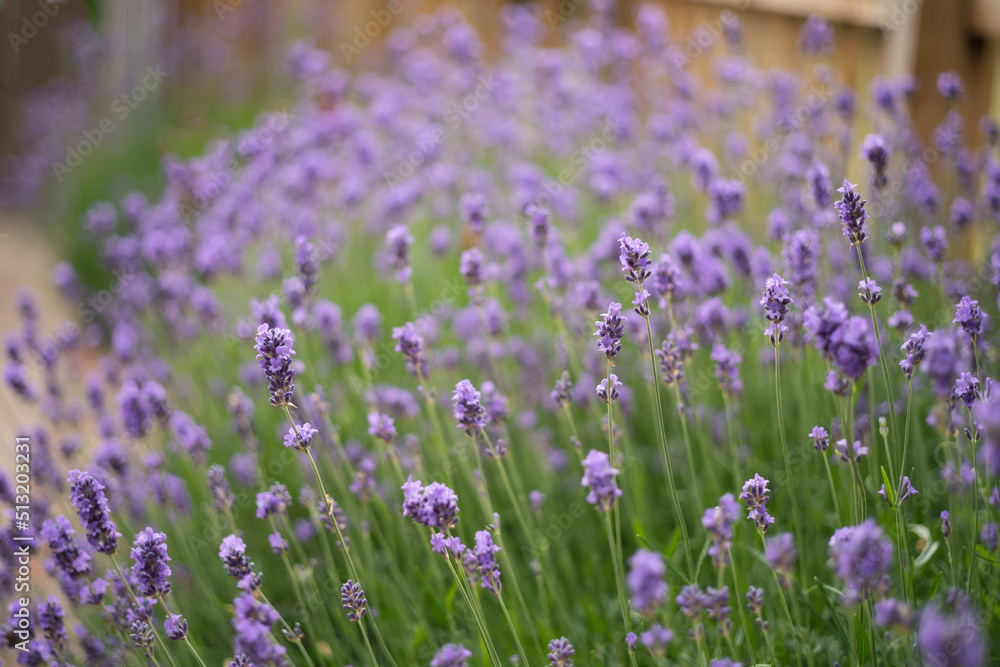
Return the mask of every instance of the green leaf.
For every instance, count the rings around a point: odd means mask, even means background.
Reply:
[[[930,543],[914,561],[914,568],[919,569],[928,563],[940,546],[938,540]]]
[[[896,496],[889,478],[883,466],[880,466],[881,473],[885,488],[887,490],[886,495],[887,501],[891,509],[895,510],[895,498]]]

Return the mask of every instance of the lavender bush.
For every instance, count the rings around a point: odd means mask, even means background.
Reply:
[[[552,36],[541,8],[512,4],[501,10],[502,38],[495,58],[455,9],[442,9],[387,35],[385,67],[352,75],[333,66],[334,57],[303,41],[289,49],[287,67],[300,92],[286,123],[264,112],[254,126],[190,159],[164,158],[162,192],[94,203],[83,223],[116,281],[113,301],[95,310],[92,290],[68,263],[53,275],[84,321],[44,331],[30,290],[19,297],[20,322],[7,338],[6,385],[49,420],[21,430],[31,436],[36,552],[61,596],[22,603],[15,593],[13,513],[5,511],[0,589],[10,601],[2,637],[18,664],[86,665],[545,665],[981,665],[999,654],[1000,398],[992,394],[1000,281],[1000,130],[986,117],[981,142],[948,116],[925,146],[909,120],[910,78],[876,79],[868,92],[851,90],[825,61],[834,46],[833,28],[817,16],[803,24],[798,70],[759,70],[744,49],[739,20],[726,10],[711,77],[699,81],[658,7],[641,5],[632,31],[614,26],[614,2],[594,1]],[[936,86],[955,105],[965,89],[953,72]],[[19,503],[9,468],[0,477],[0,501]]]

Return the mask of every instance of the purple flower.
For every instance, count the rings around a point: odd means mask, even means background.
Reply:
[[[881,594],[888,590],[890,583],[886,572],[894,565],[892,543],[886,537],[880,527],[871,519],[867,519],[863,524],[840,528],[834,534],[829,543],[831,555],[831,566],[836,574],[844,583],[844,603],[848,606],[854,606],[876,593]]]
[[[367,601],[363,590],[360,584],[349,579],[341,587],[342,604],[344,609],[348,611],[347,616],[349,620],[359,622],[365,614],[367,610]]]
[[[392,444],[395,440],[397,433],[394,425],[394,421],[391,416],[378,412],[370,412],[367,416],[369,425],[368,434],[379,439],[388,444]]]
[[[596,322],[597,329],[594,335],[599,338],[598,349],[605,354],[607,359],[614,359],[621,350],[621,342],[624,332],[624,324],[627,319],[621,316],[621,303],[611,302],[606,313],[603,314],[603,321]]]
[[[878,348],[869,320],[858,316],[852,316],[831,334],[829,353],[832,361],[839,369],[843,373],[856,381],[862,376],[869,366],[873,364],[878,355]]]
[[[482,431],[486,424],[486,412],[481,403],[481,395],[467,378],[458,382],[452,395],[453,414],[459,426],[470,438],[477,439]]]
[[[408,370],[419,379],[426,379],[428,370],[424,348],[424,341],[418,332],[415,325],[411,322],[407,322],[401,327],[392,328],[392,337],[396,342],[395,351],[401,353],[405,358]]]
[[[76,579],[87,576],[91,571],[91,557],[89,553],[82,549],[74,536],[75,532],[71,523],[65,516],[59,515],[53,520],[46,520],[39,534],[49,547],[53,563],[68,579]]]
[[[702,524],[712,537],[713,543],[709,548],[708,552],[717,568],[722,568],[729,564],[729,550],[733,536],[733,525],[739,513],[739,506],[734,497],[730,492],[719,498],[719,505],[713,508],[706,509],[702,518]]]
[[[799,38],[799,48],[806,54],[810,56],[821,56],[834,51],[834,32],[832,26],[818,14],[811,14],[800,29]]]
[[[923,362],[925,355],[925,344],[930,335],[925,325],[920,325],[918,331],[910,335],[909,339],[900,347],[906,353],[906,357],[898,363],[908,380],[911,380],[914,369]]]
[[[787,586],[789,582],[798,558],[798,554],[795,544],[794,534],[787,532],[766,539],[765,548],[765,555],[770,566],[777,576],[780,585]]]
[[[446,530],[453,528],[458,523],[458,516],[457,495],[444,484],[434,482],[425,487],[419,481],[414,481],[411,476],[402,487],[404,497],[402,506],[403,510],[403,516],[412,518],[415,523],[437,529]]]
[[[814,449],[823,452],[827,451],[829,444],[829,435],[825,428],[818,426],[814,426],[809,435],[813,442]]]
[[[963,82],[959,74],[954,71],[946,71],[939,73],[937,81],[937,89],[940,95],[945,99],[951,102],[955,102],[961,99],[964,95],[965,90]]]
[[[741,212],[744,206],[746,197],[746,189],[744,183],[738,180],[730,180],[722,178],[713,178],[709,185],[707,193],[710,201],[710,206],[706,216],[711,222],[720,223],[730,219]]]
[[[26,369],[23,364],[15,360],[9,360],[5,366],[4,371],[4,381],[15,393],[19,395],[25,400],[32,401],[35,397],[35,393],[28,381],[28,374]]]
[[[408,227],[404,224],[397,224],[390,228],[386,236],[386,242],[391,263],[396,270],[396,278],[398,282],[403,283],[408,282],[412,274],[412,270],[410,266],[410,249],[414,241]]]
[[[860,297],[864,303],[871,305],[877,304],[881,299],[882,290],[873,279],[869,278],[870,279],[858,281],[858,292]]]
[[[245,654],[249,661],[245,664],[261,665],[273,664],[285,664],[286,649],[273,641],[272,628],[280,617],[274,609],[250,593],[243,593],[233,601],[234,610],[232,624],[236,633],[234,648],[236,652]]]
[[[481,233],[484,222],[489,213],[489,209],[485,198],[481,193],[475,192],[470,192],[463,195],[459,202],[459,206],[462,220],[470,225],[475,233]]]
[[[946,233],[943,227],[939,225],[932,228],[925,226],[920,229],[920,240],[923,247],[929,258],[936,264],[940,264],[945,260],[948,245]]]
[[[755,474],[753,478],[744,483],[740,499],[748,504],[749,510],[747,518],[753,520],[760,532],[766,532],[769,526],[775,522],[774,518],[769,515],[766,505],[769,500],[768,480],[762,478],[759,474]]]
[[[554,388],[550,395],[553,400],[561,407],[565,407],[570,404],[572,397],[573,384],[568,372],[564,370],[561,375],[559,380],[556,381]]]
[[[433,667],[467,667],[467,661],[473,654],[461,644],[445,644],[434,656],[430,664]]]
[[[666,568],[661,554],[640,547],[629,560],[630,570],[626,578],[626,583],[631,594],[633,607],[645,614],[653,614],[666,599],[669,589],[664,580]]]
[[[169,614],[164,621],[164,628],[167,638],[177,641],[183,640],[187,637],[188,623],[180,614]]]
[[[767,279],[759,304],[763,307],[765,317],[769,322],[778,323],[783,321],[788,311],[788,305],[792,303],[792,299],[786,286],[787,282],[776,273]]]
[[[574,648],[565,636],[560,638],[551,640],[548,645],[548,652],[547,656],[551,667],[573,667],[572,657],[575,653]]]
[[[460,538],[456,536],[448,537],[442,532],[433,532],[430,540],[432,551],[441,555],[447,559],[449,553],[459,559],[465,551],[466,547],[462,543]]]
[[[850,239],[851,245],[859,245],[865,241],[867,237],[864,226],[868,216],[865,207],[866,203],[855,190],[856,186],[845,180],[843,186],[836,191],[842,193],[842,200],[834,203],[834,207],[838,212],[844,228],[844,235]]]
[[[476,247],[472,247],[461,254],[460,258],[459,271],[468,286],[473,289],[482,285],[483,281],[483,263],[484,259],[480,250]]]
[[[803,319],[803,325],[806,332],[806,340],[812,341],[825,359],[830,360],[832,353],[831,349],[833,334],[849,319],[849,314],[845,306],[837,300],[828,297],[820,304],[814,304],[805,311]]]
[[[171,589],[169,578],[171,570],[167,563],[171,560],[167,553],[166,537],[164,533],[155,532],[150,526],[140,533],[136,535],[131,552],[131,556],[135,562],[132,568],[132,574],[137,592],[146,597],[157,597],[169,593]]]
[[[319,267],[315,257],[314,247],[306,235],[300,235],[295,238],[296,249],[295,260],[296,270],[303,283],[306,292],[309,292],[318,280]]]
[[[832,183],[829,170],[822,162],[816,158],[806,172],[806,180],[809,184],[815,206],[819,210],[826,210],[832,203]]]
[[[673,631],[658,624],[653,624],[649,630],[642,633],[639,638],[639,642],[646,648],[657,656],[664,656],[669,643],[673,640],[674,636]]]
[[[273,532],[268,535],[268,542],[274,554],[280,556],[288,551],[289,544],[283,537],[280,532]]]
[[[238,580],[252,574],[253,564],[246,555],[246,545],[241,538],[234,534],[223,538],[219,552],[219,556],[227,573]]]
[[[319,431],[312,427],[310,423],[306,422],[296,427],[290,427],[284,438],[284,444],[286,448],[295,449],[305,453],[310,447],[314,437]]]
[[[590,489],[587,498],[587,502],[596,506],[599,511],[606,512],[612,508],[616,499],[622,495],[622,491],[616,485],[615,478],[619,471],[611,466],[608,454],[592,449],[582,461],[585,471],[580,485]]]
[[[137,619],[130,624],[129,637],[135,647],[142,649],[147,657],[152,657],[152,649],[155,639],[155,635],[150,625],[144,620]]]
[[[70,492],[70,500],[76,510],[82,525],[86,528],[88,541],[99,553],[114,554],[117,549],[117,538],[122,536],[116,530],[115,523],[111,520],[109,508],[104,491],[105,487],[88,473],[75,469],[69,472]]]
[[[942,511],[940,515],[942,522],[942,534],[946,541],[950,539],[951,530],[951,526],[948,511]]]
[[[982,331],[982,319],[984,315],[977,301],[971,299],[966,294],[956,306],[956,315],[952,323],[959,324],[966,333],[974,338]]]
[[[608,389],[608,378],[603,378],[597,386],[596,391],[599,398],[605,402],[613,402],[619,398],[619,388],[623,385],[618,379],[617,375],[612,373],[610,376],[610,392]]]
[[[974,612],[967,603],[958,605],[954,616],[947,615],[934,603],[930,603],[920,613],[920,619],[917,627],[916,640],[925,663],[937,667],[979,667],[985,663],[988,657],[986,644],[979,629],[979,623]]]
[[[957,401],[961,401],[967,408],[971,408],[976,401],[980,400],[982,393],[982,388],[977,376],[968,372],[963,372],[956,381],[952,394],[952,398]]]
[[[291,367],[292,357],[296,354],[292,347],[294,340],[290,329],[272,328],[265,323],[260,325],[257,331],[255,347],[259,366],[264,371],[269,385],[270,403],[275,406],[280,407],[291,405],[293,395],[295,370]]]
[[[890,154],[890,148],[884,137],[878,134],[871,134],[866,136],[862,144],[861,152],[864,157],[871,164],[872,178],[872,184],[877,190],[882,188],[887,184],[886,171]]]
[[[502,549],[493,542],[491,534],[488,530],[476,531],[475,538],[475,547],[472,552],[476,560],[477,572],[480,577],[481,587],[494,595],[499,595],[501,591],[500,572],[494,556]]]
[[[737,397],[742,391],[742,384],[739,374],[739,365],[742,361],[742,357],[737,352],[729,350],[721,344],[716,344],[713,348],[710,358],[716,364],[714,374],[718,381],[720,389],[726,394]]]
[[[268,491],[258,493],[256,497],[257,517],[263,519],[278,515],[284,515],[291,504],[291,496],[286,487],[282,484],[275,482]]]
[[[222,511],[226,511],[235,503],[236,498],[226,477],[226,472],[223,466],[217,464],[210,466],[207,470],[207,476],[208,486],[216,508]]]

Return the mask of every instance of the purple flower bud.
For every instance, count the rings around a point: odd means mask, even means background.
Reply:
[[[548,645],[548,652],[547,656],[551,667],[573,667],[572,657],[575,653],[574,648],[565,636],[560,638],[551,640]]]
[[[627,319],[621,316],[621,303],[610,302],[607,312],[603,316],[603,321],[596,322],[597,329],[594,335],[599,337],[598,348],[609,359],[614,359],[621,350],[621,342],[624,332],[624,324]]]
[[[626,578],[626,583],[631,594],[633,607],[645,614],[653,614],[666,599],[669,589],[664,580],[666,568],[661,554],[645,549],[639,549],[629,560],[630,570]]]
[[[445,644],[435,655],[430,664],[433,667],[467,667],[467,661],[473,654],[461,644]]]
[[[860,603],[874,593],[881,594],[888,590],[890,584],[887,573],[894,565],[892,544],[874,520],[868,519],[860,525],[839,528],[833,535],[829,543],[832,560],[831,565],[835,573],[844,583],[844,603],[849,607]]]
[[[447,530],[452,528],[458,523],[458,510],[456,493],[442,483],[434,482],[425,487],[419,481],[413,481],[411,475],[402,487],[404,497],[402,506],[403,510],[403,516],[412,518],[415,523],[441,530]]]
[[[171,560],[167,553],[166,537],[164,533],[155,532],[150,526],[140,533],[135,538],[131,552],[131,556],[135,562],[132,568],[132,574],[137,592],[146,597],[157,597],[168,594],[171,589],[169,578],[171,570],[167,563]]]
[[[956,306],[956,315],[952,323],[960,325],[967,334],[974,338],[982,331],[982,319],[984,315],[977,301],[971,299],[967,296],[963,296],[959,303]]]
[[[611,466],[609,457],[606,453],[591,449],[586,458],[583,458],[584,474],[580,485],[590,489],[587,498],[587,502],[596,506],[599,511],[606,512],[612,508],[617,498],[621,496],[622,492],[615,483],[615,478],[620,472]]]
[[[88,541],[99,553],[114,554],[117,549],[117,538],[122,536],[116,530],[115,524],[111,519],[107,501],[104,491],[105,487],[88,473],[75,469],[69,472],[70,492],[70,500],[77,512],[81,523],[86,528]]]
[[[459,426],[470,438],[477,439],[482,431],[486,424],[486,412],[481,403],[481,395],[467,378],[457,383],[452,396],[453,414]]]
[[[836,191],[842,193],[842,200],[834,203],[834,207],[838,212],[844,227],[844,235],[850,239],[851,245],[859,245],[865,241],[867,237],[864,227],[868,215],[865,209],[865,202],[855,190],[856,186],[845,180],[843,186]]]
[[[353,581],[349,578],[342,586],[341,590],[342,602],[343,608],[348,611],[347,616],[350,621],[360,622],[367,610],[367,602],[364,592],[359,583]]]
[[[753,478],[744,483],[740,499],[748,504],[749,510],[747,518],[753,520],[759,531],[766,532],[769,526],[775,522],[774,518],[769,515],[766,505],[769,500],[768,480],[762,478],[759,474],[755,474]]]
[[[292,347],[294,340],[290,330],[279,328],[271,328],[266,323],[260,325],[257,331],[255,347],[260,368],[264,370],[269,385],[270,403],[275,406],[280,407],[291,405],[293,395],[295,370],[291,367],[292,357],[296,354]]]

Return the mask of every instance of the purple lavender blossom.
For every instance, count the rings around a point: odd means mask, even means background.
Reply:
[[[487,530],[476,531],[475,538],[475,546],[472,552],[475,558],[481,587],[495,596],[499,596],[501,592],[500,571],[495,559],[495,554],[502,550],[493,541],[491,533]]]
[[[551,667],[573,667],[572,657],[575,653],[574,648],[566,637],[550,640],[547,647],[548,649],[547,657]]]
[[[430,664],[433,667],[467,667],[467,661],[473,654],[461,644],[446,644],[435,654]]]
[[[387,444],[394,444],[397,434],[393,418],[389,415],[378,412],[370,412],[367,416],[369,426],[368,430],[368,434],[381,440]]]
[[[75,579],[86,577],[91,571],[91,557],[89,553],[81,548],[74,536],[75,532],[71,523],[64,515],[59,515],[53,520],[46,520],[39,534],[49,547],[52,558],[52,562],[68,579]]]
[[[825,428],[815,425],[808,436],[813,440],[813,447],[818,451],[824,452],[827,451],[829,444],[829,435]]]
[[[244,593],[233,600],[234,610],[232,624],[236,634],[234,646],[236,652],[246,654],[250,664],[260,665],[275,664],[285,664],[286,648],[274,642],[271,630],[280,617],[274,609],[250,593]]]
[[[818,14],[811,14],[800,29],[799,40],[799,49],[808,56],[821,56],[834,51],[834,32],[832,26]]]
[[[920,238],[921,244],[930,259],[936,264],[941,264],[945,259],[948,246],[947,237],[944,228],[939,225],[932,227],[923,226],[920,231]]]
[[[610,390],[608,389],[609,383],[609,378],[603,378],[597,386],[596,391],[599,398],[605,402],[614,402],[620,397],[619,388],[623,386],[616,374],[612,373],[610,376]]]
[[[851,606],[858,604],[873,594],[882,594],[887,591],[890,584],[887,574],[890,568],[894,566],[892,543],[885,536],[881,528],[871,518],[859,525],[844,527],[836,530],[829,543],[831,555],[831,567],[844,584],[844,605]]]
[[[766,282],[759,304],[763,307],[765,318],[771,323],[765,332],[774,346],[779,345],[788,326],[782,324],[788,312],[788,306],[792,303],[792,299],[786,286],[788,282],[775,272]]]
[[[937,604],[931,603],[921,611],[916,633],[916,641],[924,660],[925,664],[943,667],[981,667],[988,657],[987,646],[978,628],[979,623],[974,612],[968,604],[958,604],[954,615],[946,615]]]
[[[606,512],[612,508],[617,498],[621,496],[622,492],[617,486],[615,479],[619,471],[611,466],[608,454],[592,449],[583,460],[584,474],[581,482],[582,486],[589,488],[587,502],[596,506],[599,511]]]
[[[712,557],[715,566],[720,569],[729,564],[729,551],[733,536],[733,525],[739,514],[739,506],[732,493],[728,493],[719,498],[719,505],[713,508],[706,509],[702,518],[702,525],[709,533],[713,542],[707,553]]]
[[[817,210],[826,210],[832,203],[832,196],[833,188],[829,170],[824,163],[816,159],[812,163],[806,173],[806,180],[810,187],[810,191]]]
[[[899,364],[907,378],[908,381],[912,379],[913,371],[923,362],[925,355],[925,344],[930,335],[925,325],[920,325],[919,330],[909,336],[908,340],[900,347],[906,354],[905,358],[900,361]]]
[[[661,554],[640,547],[629,560],[630,570],[626,578],[626,582],[632,597],[632,606],[643,613],[651,615],[655,613],[666,599],[669,589],[664,580],[666,568]]]
[[[458,428],[462,429],[471,439],[477,439],[486,425],[486,412],[481,403],[481,395],[467,378],[458,382],[452,394],[453,414],[457,422]]]
[[[739,374],[739,365],[742,361],[742,357],[736,352],[728,349],[720,344],[716,344],[713,348],[710,358],[716,364],[714,373],[719,383],[719,388],[726,394],[732,396],[739,396],[742,392],[742,384]]]
[[[179,614],[169,614],[164,621],[164,627],[166,638],[176,641],[180,641],[186,639],[188,628],[188,622]]]
[[[454,527],[458,521],[457,495],[446,485],[436,482],[423,486],[420,481],[414,481],[411,476],[402,487],[404,497],[402,506],[403,510],[403,516],[412,518],[415,523],[441,530],[448,530]]]
[[[740,498],[748,505],[749,511],[747,518],[753,520],[759,531],[763,533],[767,531],[768,527],[776,521],[769,515],[766,505],[769,500],[768,481],[757,474],[752,478],[745,483]]]
[[[871,165],[872,179],[872,186],[878,189],[884,188],[887,183],[886,170],[890,155],[890,148],[885,138],[878,134],[871,134],[866,136],[862,144],[861,152],[864,157]]]
[[[117,538],[121,537],[110,517],[110,512],[104,491],[105,487],[88,473],[75,469],[69,472],[70,492],[70,500],[77,512],[81,523],[87,531],[88,542],[100,553],[113,554],[117,551]]]
[[[361,619],[367,611],[367,601],[360,584],[349,579],[341,587],[342,606],[348,612],[347,616],[350,621],[360,622]]]
[[[874,279],[870,279],[858,281],[858,293],[862,301],[869,305],[876,305],[881,299],[882,291]]]
[[[621,342],[624,332],[624,324],[627,319],[621,316],[621,303],[610,302],[607,312],[603,316],[603,321],[596,322],[597,329],[594,335],[599,338],[598,349],[605,354],[607,359],[613,360],[621,350]]]
[[[842,193],[842,199],[833,205],[838,212],[844,228],[844,236],[848,237],[852,246],[862,244],[867,238],[867,234],[863,228],[868,216],[865,207],[866,203],[855,190],[856,186],[845,180],[843,186],[836,191]]]
[[[270,328],[266,323],[260,325],[257,331],[255,347],[260,368],[264,371],[269,385],[270,403],[278,407],[292,405],[295,371],[291,366],[295,352],[292,347],[294,340],[290,329]]]
[[[937,89],[940,95],[945,99],[951,102],[958,102],[964,95],[965,89],[962,79],[958,73],[954,71],[946,71],[939,74],[937,80]]]
[[[132,568],[132,575],[137,592],[146,597],[157,597],[168,594],[171,589],[169,578],[171,570],[167,563],[171,560],[167,553],[166,537],[164,533],[155,532],[150,526],[143,531],[136,535],[131,552],[131,556],[135,562]]]
[[[959,324],[965,332],[974,339],[977,337],[982,330],[982,319],[984,315],[977,301],[970,299],[966,294],[956,306],[956,315],[952,323]]]
[[[878,355],[878,347],[868,319],[857,316],[852,316],[840,326],[835,329],[831,335],[829,353],[832,360],[839,370],[856,381],[862,376],[869,366],[873,364]]]
[[[310,447],[314,437],[319,431],[312,427],[310,423],[306,422],[296,427],[290,427],[284,438],[284,444],[286,448],[295,449],[302,452],[306,452]]]
[[[765,546],[765,555],[770,566],[777,576],[779,584],[786,588],[789,584],[798,558],[798,554],[795,544],[794,534],[787,532],[766,539]]]
[[[401,327],[395,327],[392,331],[392,337],[396,342],[395,351],[401,353],[405,358],[408,370],[419,379],[426,379],[428,372],[427,362],[424,350],[424,340],[412,322],[407,322]]]
[[[386,242],[391,263],[396,270],[395,277],[398,282],[405,283],[411,279],[412,269],[410,265],[410,249],[414,241],[413,237],[410,233],[408,226],[400,223],[390,228],[386,236]]]

